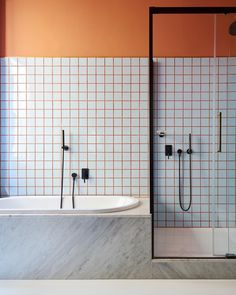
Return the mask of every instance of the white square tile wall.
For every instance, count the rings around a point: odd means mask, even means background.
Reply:
[[[76,172],[80,175],[81,168],[90,168],[90,179],[85,185],[80,178],[77,183],[76,194],[95,195],[124,195],[147,196],[149,191],[148,185],[149,169],[148,154],[148,58],[1,58],[1,160],[1,195],[60,195],[61,139],[61,130],[65,129],[66,141],[70,148],[69,152],[65,152],[65,174],[64,191],[66,196],[71,193],[72,185],[71,173]]]
[[[148,58],[1,58],[0,84],[1,98],[1,151],[0,155],[1,195],[60,195],[61,129],[65,129],[66,141],[71,150],[65,154],[65,195],[70,195],[72,187],[71,173],[76,172],[80,175],[81,168],[89,168],[91,177],[86,185],[79,178],[76,188],[76,194],[103,195],[126,195],[147,196],[149,192],[148,103]],[[155,227],[210,227],[212,222],[210,192],[211,177],[210,173],[211,135],[211,125],[213,60],[209,58],[163,58],[156,61],[155,74],[155,129],[166,129],[168,136],[162,139],[155,137],[154,159],[155,173]],[[224,112],[223,127],[223,152],[217,158],[217,176],[218,180],[216,209],[218,226],[235,226],[235,144],[236,124],[235,119],[236,107],[236,58],[218,58],[217,63],[217,109]],[[191,213],[180,212],[178,201],[178,165],[176,153],[170,160],[166,160],[164,153],[164,144],[173,144],[175,153],[178,147],[187,148],[189,131],[193,136],[193,204]],[[185,185],[184,192],[186,202],[189,194],[187,170],[189,161],[185,161]]]
[[[235,153],[236,137],[236,58],[179,58],[161,58],[155,60],[154,78],[155,84],[155,101],[154,130],[166,130],[166,136],[161,138],[156,135],[154,139],[154,212],[154,223],[156,227],[211,227],[213,219],[213,201],[210,197],[211,193],[212,177],[211,171],[212,165],[212,151],[213,95],[216,94],[216,105],[217,113],[222,111],[222,153],[217,153],[216,164],[216,175],[215,226],[224,227],[236,227],[235,177],[236,157]],[[188,213],[180,210],[178,191],[179,187],[178,160],[177,150],[180,148],[184,151],[183,158],[184,171],[181,176],[182,177],[183,199],[187,208],[189,199],[189,158],[186,152],[188,145],[188,133],[192,133],[192,172],[193,198],[192,208]],[[173,145],[173,156],[168,160],[165,156],[165,144]],[[214,94],[214,73],[216,77],[216,91]],[[216,72],[214,72],[214,62],[216,66]]]

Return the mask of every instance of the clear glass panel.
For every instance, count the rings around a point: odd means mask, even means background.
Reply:
[[[236,15],[232,14],[224,15],[185,15],[156,15],[154,23],[154,50],[155,54],[154,65],[154,147],[154,253],[156,257],[201,257],[224,256],[228,254],[236,254],[236,188],[236,51]],[[182,211],[180,204],[180,189],[183,207],[187,209],[190,198],[190,158],[187,152],[190,132],[192,136],[192,205],[189,211]],[[165,154],[166,145],[171,145],[174,153],[168,158]],[[178,149],[182,150],[181,162],[177,153]],[[160,132],[164,132],[164,136],[160,136]]]
[[[227,254],[236,254],[236,204],[235,200],[236,158],[236,71],[236,15],[232,14],[227,15],[216,15],[215,20],[215,74],[214,78],[215,82],[214,96],[215,102],[213,112],[213,121],[215,125],[213,145],[215,143],[215,151],[213,161],[215,160],[213,175],[213,186],[212,190],[213,204],[213,254],[223,256]]]
[[[215,60],[214,55],[214,29],[215,19],[214,15],[186,15],[180,14],[178,15],[156,15],[154,23],[154,52],[155,56],[154,63],[154,108],[153,112],[154,122],[153,138],[154,164],[154,253],[156,257],[207,257],[212,256],[213,241],[212,236],[211,179],[212,179],[211,168],[212,140],[213,136],[212,129],[212,118],[214,79]],[[191,188],[192,190],[192,204],[190,210],[186,212],[181,209],[180,198],[185,209],[189,206]],[[190,164],[190,157],[187,151],[189,147],[189,133],[192,137],[192,147],[193,151]],[[168,158],[165,154],[166,145],[171,145],[173,154]],[[178,154],[178,149],[182,150],[181,159]],[[160,136],[160,132],[164,132],[164,137]],[[192,178],[190,180],[190,170]]]

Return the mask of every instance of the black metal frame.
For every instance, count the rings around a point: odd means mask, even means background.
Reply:
[[[154,95],[153,86],[153,16],[156,14],[221,14],[236,13],[236,7],[149,7],[149,131],[150,153],[150,196],[150,212],[152,216],[152,258],[155,258],[154,253],[154,215],[153,217],[154,209],[154,199],[153,176],[153,169],[154,171],[153,162],[153,120],[154,116],[153,111],[153,93]]]

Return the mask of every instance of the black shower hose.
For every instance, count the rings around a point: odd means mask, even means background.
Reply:
[[[75,188],[75,183],[77,175],[76,173],[72,173],[72,175],[71,175],[73,179],[72,195],[72,207],[74,210],[75,206],[74,198]]]
[[[63,196],[63,192],[64,178],[64,149],[62,145],[62,151],[63,149],[62,153],[62,157],[61,168],[61,192],[60,205],[60,209],[62,209]]]
[[[189,182],[190,193],[190,197],[189,204],[187,208],[184,208],[184,206],[182,202],[181,187],[181,158],[182,150],[180,149],[176,152],[178,153],[179,161],[179,195],[179,204],[182,211],[186,212],[190,210],[192,203],[192,156],[191,158],[192,153],[191,149],[186,152],[189,154],[189,178],[190,184]]]

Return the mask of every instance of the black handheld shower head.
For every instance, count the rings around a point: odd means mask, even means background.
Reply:
[[[68,149],[70,148],[66,145],[65,144],[65,133],[63,129],[62,132],[62,147],[61,148],[66,151],[70,150]]]

